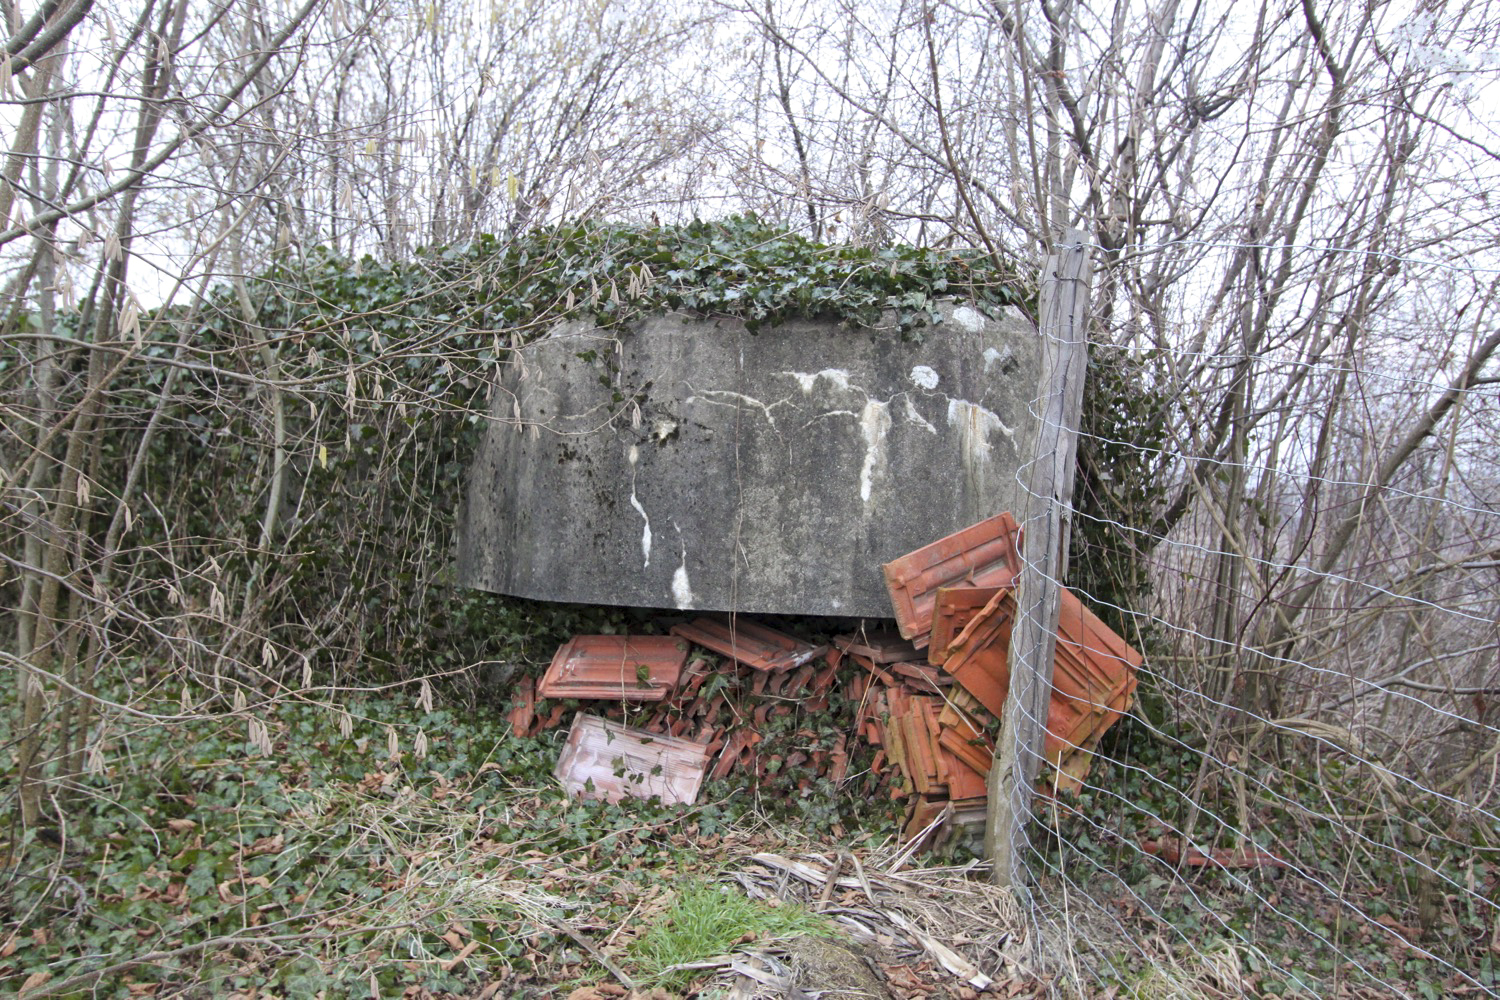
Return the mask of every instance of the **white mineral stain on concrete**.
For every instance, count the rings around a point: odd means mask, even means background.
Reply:
[[[934,435],[938,434],[937,428],[923,417],[916,409],[909,396],[904,396],[903,401],[905,405],[905,417],[907,421],[916,425]]]
[[[644,521],[641,542],[641,547],[643,558],[643,569],[649,568],[652,539],[650,520],[643,506],[638,499],[635,490],[636,466],[639,459],[639,452],[637,446],[631,445],[627,453],[627,458],[631,467],[631,493],[629,499],[630,504],[640,515]]]
[[[998,431],[1009,439],[1013,438],[1014,430],[1006,426],[995,413],[977,404],[962,399],[950,399],[947,414],[948,426],[958,428],[962,461],[971,472],[979,465],[987,462],[991,449],[989,439],[991,434]]]
[[[801,425],[797,430],[805,431],[820,421],[835,417],[847,417],[857,421],[861,415],[851,410],[830,410],[816,413]]]
[[[940,380],[938,373],[929,366],[918,365],[913,367],[909,375],[910,380],[921,388],[930,390],[936,388]]]
[[[984,370],[987,374],[993,366],[998,363],[1003,363],[1009,360],[1014,354],[1008,346],[1003,352],[993,347],[987,347],[982,355],[984,366]]]
[[[978,333],[984,328],[985,322],[984,316],[976,310],[967,306],[961,306],[953,310],[951,317],[952,321],[969,333]]]
[[[681,563],[674,572],[671,587],[677,610],[683,610],[689,609],[693,606],[694,598],[685,564],[685,546],[684,544]]]
[[[850,373],[843,369],[827,368],[815,373],[791,372],[782,373],[792,376],[796,380],[805,394],[810,394],[819,378],[823,378],[835,384],[838,388],[847,390],[850,386]]]
[[[685,400],[685,405],[698,401],[712,405],[731,406],[737,403],[760,410],[765,416],[773,431],[777,431],[775,418],[772,413],[772,407],[780,404],[780,402],[768,405],[759,399],[740,393],[728,390],[703,390],[700,394],[692,395]],[[726,397],[734,402],[726,402],[707,397]]]
[[[868,399],[860,417],[860,427],[866,447],[866,452],[860,475],[860,491],[862,502],[870,503],[874,477],[884,472],[886,463],[885,444],[891,425],[888,404]]]
[[[643,519],[643,527],[641,541],[641,547],[643,558],[643,569],[649,568],[652,539],[652,533],[649,519],[642,505],[637,498],[633,488],[630,498],[631,505]]]

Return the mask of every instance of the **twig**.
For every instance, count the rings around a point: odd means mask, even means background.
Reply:
[[[634,990],[636,985],[632,978],[609,959],[589,940],[564,920],[551,917],[547,918],[553,927],[565,934],[581,947],[597,962],[615,977],[618,982],[628,990]]]

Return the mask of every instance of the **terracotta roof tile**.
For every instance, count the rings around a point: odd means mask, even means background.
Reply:
[[[624,798],[647,798],[658,795],[664,803],[689,804],[696,799],[708,763],[704,746],[690,741],[648,733],[581,712],[576,717],[554,773],[569,793],[616,802]]]
[[[514,734],[519,737],[531,736],[536,727],[536,699],[535,684],[532,679],[526,678],[518,685],[513,706],[507,714],[507,719],[511,723]]]
[[[981,776],[986,775],[990,769],[993,758],[993,748],[988,739],[981,736],[976,737],[967,735],[960,729],[944,728],[939,735],[940,746],[968,769]]]
[[[1062,590],[1058,634],[1054,656],[1054,678],[1044,745],[1044,757],[1060,771],[1057,787],[1075,791],[1088,767],[1088,756],[1075,757],[1079,750],[1089,751],[1129,707],[1137,684],[1137,671],[1143,657],[1106,626],[1071,591]],[[1008,646],[1015,607],[1013,593],[1002,589],[969,623],[949,648],[944,666],[960,686],[996,717],[1002,715],[1009,688]]]
[[[944,754],[953,760],[948,769],[948,791],[950,798],[984,798],[987,794],[987,783],[985,775],[976,772],[954,757],[945,750]]]
[[[688,623],[675,626],[670,630],[673,634],[758,670],[783,670],[798,667],[825,652],[828,646],[815,646],[759,623],[739,617],[733,619],[705,616]]]
[[[687,644],[682,640],[665,636],[595,636],[575,636],[558,649],[538,688],[541,697],[637,701],[662,701],[676,685],[688,658]]]
[[[918,659],[920,655],[916,647],[898,633],[888,632],[875,632],[867,634],[849,634],[836,636],[832,643],[835,648],[851,654],[861,655],[878,664]]]
[[[1015,607],[1011,588],[1001,588],[968,624],[949,648],[944,667],[962,687],[996,717],[1002,716],[1009,686],[1008,649]]]
[[[936,592],[928,657],[929,662],[939,665],[944,663],[950,652],[950,647],[973,618],[994,598],[1000,587],[941,587]]]
[[[1010,583],[1020,568],[1018,544],[1019,528],[1009,512],[986,519],[882,566],[900,633],[921,649],[928,646],[937,591],[940,587],[967,584],[973,586],[997,586]]]

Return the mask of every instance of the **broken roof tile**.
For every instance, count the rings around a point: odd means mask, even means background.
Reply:
[[[1240,869],[1265,867],[1293,868],[1288,862],[1266,851],[1252,846],[1235,849],[1223,848],[1210,848],[1206,851],[1190,845],[1184,848],[1181,837],[1165,836],[1158,839],[1141,841],[1142,852],[1153,855],[1170,864],[1181,864],[1193,867],[1219,867],[1227,869]]]
[[[673,634],[753,668],[764,671],[783,670],[798,667],[827,651],[827,646],[815,646],[762,624],[737,616],[731,620],[715,616],[703,616],[691,622],[675,626],[670,630]]]
[[[948,757],[950,762],[947,767],[947,784],[950,797],[960,799],[987,796],[987,781],[985,776],[976,772],[963,764],[945,750],[944,754]]]
[[[1043,752],[1048,762],[1058,769],[1059,787],[1075,791],[1087,770],[1089,757],[1075,754],[1092,749],[1102,734],[1128,709],[1137,683],[1136,671],[1143,658],[1091,612],[1073,592],[1063,588],[1054,658],[1053,683]],[[1008,649],[1015,608],[1013,592],[1002,588],[970,622],[949,648],[944,667],[963,689],[997,717],[1003,713],[1009,685]]]
[[[580,712],[576,717],[554,773],[570,795],[593,797],[616,803],[625,798],[647,798],[658,795],[664,804],[691,804],[696,798],[708,764],[704,746],[691,741],[656,735]]]
[[[950,646],[944,666],[960,686],[997,717],[1002,716],[1009,685],[1008,649],[1015,607],[1011,588],[1000,588],[980,612],[974,617]]]
[[[536,727],[536,700],[535,681],[527,677],[518,686],[513,706],[507,714],[507,719],[511,724],[515,735],[523,738],[532,735]]]
[[[949,808],[949,802],[944,799],[935,799],[922,797],[913,801],[909,808],[906,825],[903,831],[903,840],[909,841],[923,837],[941,825]]]
[[[1019,529],[1013,516],[1007,512],[972,525],[882,566],[900,633],[920,649],[928,647],[937,590],[941,587],[963,584],[974,586],[999,586],[1011,583],[1020,568],[1019,548]]]
[[[736,730],[729,736],[720,752],[712,773],[712,779],[717,780],[728,775],[763,737],[760,733],[746,728],[741,728]]]
[[[574,636],[559,648],[539,686],[541,697],[636,701],[662,701],[678,683],[688,656],[687,643],[669,636],[594,636]]]
[[[923,692],[936,692],[940,688],[953,684],[953,678],[935,667],[921,663],[898,662],[890,664],[890,670],[893,675],[901,676],[912,682],[912,686]]]
[[[877,679],[887,687],[894,687],[898,683],[892,674],[877,666],[867,658],[857,655],[852,657],[856,663],[868,671],[873,678]]]
[[[991,766],[993,758],[993,748],[987,738],[969,736],[959,729],[944,728],[939,735],[939,744],[941,748],[963,764],[965,768],[982,776],[987,774]]]
[[[884,664],[919,659],[920,653],[911,642],[895,632],[873,632],[869,633],[838,635],[833,641],[834,647],[849,654],[863,656],[877,664]]]
[[[936,592],[928,657],[930,663],[942,665],[950,654],[950,647],[973,618],[994,598],[1000,587],[956,587],[940,587]]]

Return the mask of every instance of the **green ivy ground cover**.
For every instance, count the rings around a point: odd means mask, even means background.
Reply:
[[[750,843],[744,831],[776,817],[756,811],[768,801],[779,805],[778,820],[815,829],[842,810],[827,796],[757,798],[731,781],[711,783],[691,810],[633,801],[617,805],[569,800],[551,776],[563,733],[517,739],[494,714],[415,709],[406,701],[365,701],[343,709],[289,699],[265,712],[274,750],[264,756],[245,740],[243,722],[230,720],[118,728],[109,766],[83,781],[68,825],[31,832],[9,857],[7,937],[0,952],[0,992],[43,979],[66,995],[123,997],[193,985],[205,996],[257,989],[285,996],[399,995],[409,987],[460,994],[499,977],[548,984],[583,974],[589,960],[559,928],[560,921],[584,933],[621,926],[629,912],[692,875],[700,886]],[[857,796],[841,811],[853,837],[860,825]],[[648,944],[639,965],[647,975],[661,963]]]

